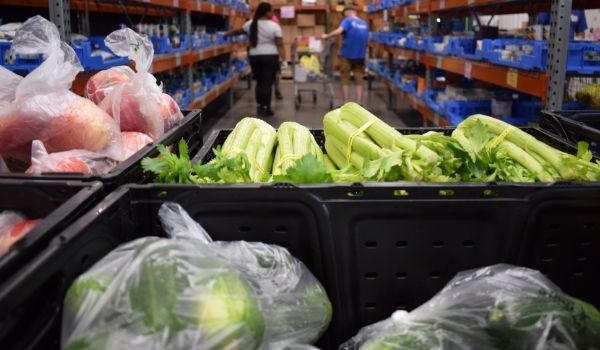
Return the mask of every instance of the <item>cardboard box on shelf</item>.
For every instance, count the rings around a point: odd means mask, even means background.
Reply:
[[[314,27],[316,22],[316,19],[314,14],[298,14],[297,17],[297,26],[300,27]]]
[[[283,42],[286,43],[292,43],[294,39],[298,34],[298,29],[296,26],[292,25],[283,25],[282,28],[283,38]]]
[[[314,29],[315,34],[314,35],[319,37],[326,33],[326,29],[325,26],[315,26]]]
[[[307,37],[314,36],[316,35],[314,27],[308,27],[306,28],[299,28],[300,34],[300,36],[304,38]]]

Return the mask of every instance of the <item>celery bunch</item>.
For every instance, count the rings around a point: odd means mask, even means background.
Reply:
[[[224,156],[229,157],[233,157],[241,153],[244,153],[250,163],[250,176],[253,182],[263,182],[270,179],[274,155],[274,150],[277,140],[277,134],[274,128],[267,123],[259,119],[247,117],[242,119],[228,136],[221,150]]]
[[[571,155],[556,149],[538,140],[531,135],[511,125],[494,118],[482,115],[473,115],[458,125],[452,134],[452,138],[456,139],[468,154],[467,161],[472,172],[463,180],[494,180],[521,182],[532,182],[536,181],[549,182],[562,180],[569,181],[600,181],[600,164],[591,162],[592,154],[587,149],[587,144],[580,142],[578,156]]]
[[[503,181],[511,182],[600,181],[600,162],[591,162],[592,156],[585,143],[580,143],[577,155],[570,155],[539,141],[531,135],[500,120],[482,115],[471,116],[459,125],[450,136],[437,132],[403,135],[356,103],[349,103],[326,114],[323,119],[326,155],[321,149],[309,129],[295,122],[283,122],[277,131],[264,121],[253,118],[243,118],[228,136],[222,147],[214,150],[215,158],[205,164],[192,164],[185,143],[180,143],[179,155],[172,154],[167,148],[160,146],[160,158],[144,159],[142,163],[144,169],[155,174],[157,181],[169,183],[206,183],[283,182],[304,183],[414,181],[435,182],[459,182]]]

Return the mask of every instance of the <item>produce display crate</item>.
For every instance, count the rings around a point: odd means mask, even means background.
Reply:
[[[543,111],[540,125],[566,141],[568,143],[575,147],[578,141],[586,141],[590,144],[590,149],[596,157],[600,157],[600,110],[571,110],[567,111],[566,110],[553,112]]]
[[[102,185],[98,182],[92,183],[45,181],[28,180],[5,180],[0,180],[0,213],[6,210],[19,212],[29,219],[43,219],[38,225],[20,240],[15,243],[8,252],[0,257],[0,281],[8,279],[18,268],[31,259],[64,229],[103,198],[101,190]]]
[[[235,190],[225,187],[200,188],[196,186],[166,185],[129,185],[120,188],[111,194],[66,229],[41,252],[35,260],[25,265],[9,280],[0,280],[0,342],[5,349],[28,348],[59,349],[62,303],[67,289],[76,278],[121,243],[145,236],[164,236],[157,214],[161,204],[167,201],[179,203],[196,220],[201,223],[214,240],[236,240],[257,241],[275,244],[285,247],[305,264],[326,288],[335,309],[339,310],[333,262],[332,242],[321,244],[330,237],[328,219],[320,203],[308,192],[299,189],[280,187],[262,188],[258,185],[240,186]],[[323,349],[335,349],[343,339],[333,343],[332,335],[341,333],[332,326],[319,345]]]
[[[328,213],[332,236],[325,239],[334,242],[336,275],[340,284],[336,289],[342,291],[341,308],[333,310],[341,317],[342,334],[334,338],[349,338],[361,327],[386,318],[396,309],[413,309],[432,297],[459,271],[503,262],[535,268],[544,272],[567,293],[600,306],[600,282],[597,278],[597,268],[600,264],[600,191],[600,183],[581,183],[561,182],[549,184],[539,183],[371,183],[348,185],[297,186],[311,193],[324,205]],[[217,130],[211,134],[194,160],[206,162],[213,158],[211,150],[224,142],[231,130]],[[557,148],[574,153],[574,147],[541,128],[524,128],[533,136]],[[451,132],[453,128],[408,128],[398,130],[405,134],[432,131]],[[321,147],[324,142],[323,130],[311,130]],[[227,185],[232,192],[246,185]],[[272,184],[273,188],[292,185]]]
[[[0,173],[0,179],[14,178],[23,180],[27,179],[61,181],[81,181],[86,182],[101,181],[104,185],[106,192],[111,191],[121,185],[129,183],[142,183],[148,180],[141,167],[141,160],[146,157],[152,157],[158,155],[157,145],[161,144],[171,146],[175,146],[182,138],[187,141],[191,153],[199,149],[202,145],[201,114],[201,110],[189,110],[181,112],[185,115],[183,120],[166,133],[154,143],[147,145],[139,151],[116,166],[108,173],[104,175],[93,175],[69,173],[47,173],[39,175],[35,175],[22,173]]]

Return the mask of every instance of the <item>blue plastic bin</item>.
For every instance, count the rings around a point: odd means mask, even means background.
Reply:
[[[451,100],[445,102],[443,107],[445,111],[445,115],[449,117],[449,120],[457,120],[461,117],[463,119],[471,115],[476,114],[483,114],[487,115],[491,114],[491,100],[477,100],[467,101]]]
[[[12,44],[11,42],[0,42],[0,64],[6,68],[12,71],[23,72],[30,72],[39,66],[45,59],[43,54],[29,55],[18,55],[14,54],[11,61],[7,56],[11,48]]]
[[[129,62],[129,57],[123,57],[117,56],[105,60],[103,57],[98,55],[94,56],[92,54],[93,48],[92,41],[86,41],[81,43],[73,45],[75,51],[77,55],[84,70],[89,71],[94,71],[106,69],[114,66],[125,65]],[[98,45],[98,49],[109,51],[104,44],[102,46]],[[103,44],[103,37],[102,42]]]

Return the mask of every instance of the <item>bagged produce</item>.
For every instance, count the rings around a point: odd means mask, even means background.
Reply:
[[[147,145],[153,142],[152,138],[145,134],[137,132],[121,132],[122,140],[126,158],[127,158],[134,154],[143,148]]]
[[[18,30],[12,45],[13,50],[20,54],[43,53],[47,58],[40,66],[23,78],[15,77],[0,66],[0,77],[9,76],[9,81],[2,81],[3,88],[0,95],[3,101],[0,113],[0,154],[6,157],[11,157],[23,161],[29,161],[32,141],[36,139],[42,141],[49,153],[80,149],[101,153],[118,160],[122,159],[121,141],[118,127],[114,120],[92,102],[69,91],[70,86],[75,77],[82,68],[75,53],[71,47],[60,40],[58,30],[53,24],[38,15],[27,20]]]
[[[62,331],[62,347],[67,349],[283,349],[290,345],[314,342],[328,325],[331,315],[331,305],[323,288],[307,268],[284,248],[265,244],[240,241],[232,242],[216,242],[176,203],[164,203],[158,212],[169,238],[146,237],[121,245],[97,263],[71,285],[65,298]]]
[[[411,312],[397,311],[388,319],[364,328],[353,338],[339,348],[349,350],[356,349],[363,350],[478,349],[598,349],[600,342],[600,313],[594,306],[566,295],[540,272],[530,269],[501,264],[460,273],[430,300]]]
[[[70,173],[93,174],[106,174],[116,165],[115,161],[100,154],[84,150],[75,150],[53,153],[48,153],[43,144],[39,140],[35,140],[32,145],[32,150],[31,165],[25,172],[31,174],[54,173]]]
[[[154,52],[152,44],[147,38],[141,36],[130,29],[126,28],[115,31],[107,36],[105,40],[106,46],[119,56],[129,56],[135,63],[136,72],[127,66],[114,67],[96,74],[87,83],[85,92],[86,96],[97,104],[118,122],[122,131],[131,131],[144,133],[156,139],[182,119],[183,116],[176,102],[168,95],[162,92],[162,86],[157,85],[155,77],[150,73]]]
[[[6,211],[0,212],[0,256],[5,254],[9,250],[11,246],[38,225],[41,220],[28,220],[23,216],[15,211]]]

